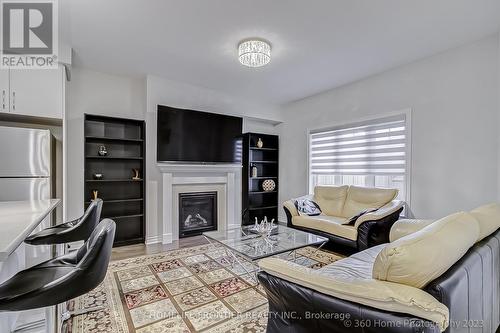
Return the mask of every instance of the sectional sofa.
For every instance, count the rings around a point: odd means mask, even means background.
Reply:
[[[284,210],[287,217],[287,223],[289,227],[317,234],[328,238],[330,242],[340,244],[359,251],[380,244],[388,242],[391,227],[398,219],[403,208],[403,202],[395,199],[398,193],[397,189],[368,188],[355,186],[316,186],[313,195],[308,195],[286,201],[284,205]],[[320,207],[321,214],[312,216],[299,213],[296,202],[304,199],[311,200]],[[348,223],[352,218],[365,211],[369,212],[358,217],[354,223]]]
[[[468,212],[459,212],[436,221],[422,220],[401,220],[395,223],[390,234],[390,243],[375,246],[317,270],[313,270],[281,259],[269,258],[258,262],[261,268],[258,277],[267,294],[269,301],[268,333],[287,332],[300,333],[304,332],[415,333],[466,333],[476,332],[487,333],[498,332],[500,321],[500,204],[489,204]]]

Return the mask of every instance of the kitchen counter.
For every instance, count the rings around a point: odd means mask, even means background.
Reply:
[[[15,201],[8,201],[0,202],[0,262],[7,260],[10,255],[23,243],[25,239],[60,203],[60,199],[49,199],[47,200]]]

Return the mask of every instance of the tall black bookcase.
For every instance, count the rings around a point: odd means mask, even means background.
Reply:
[[[93,191],[98,191],[98,197],[103,200],[103,207],[101,218],[112,218],[116,223],[116,229],[114,246],[118,246],[144,242],[145,238],[145,142],[145,121],[86,114],[84,124],[85,145],[84,150],[85,157],[84,176],[84,205],[86,209],[93,197]],[[99,154],[99,150],[103,145],[107,153],[103,155]],[[139,170],[139,179],[133,179],[135,173],[133,169]],[[102,179],[97,175],[102,173]]]
[[[243,162],[242,179],[242,225],[253,224],[256,216],[260,222],[266,215],[269,222],[274,218],[277,223],[278,209],[278,197],[279,147],[279,137],[275,135],[262,134],[256,133],[243,133],[242,162]],[[264,190],[263,185],[266,180],[274,181],[276,187],[272,190]],[[257,177],[252,176],[252,168],[254,165],[257,169]],[[262,142],[262,147],[258,146],[259,138]]]

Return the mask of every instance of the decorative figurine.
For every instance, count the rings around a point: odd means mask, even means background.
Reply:
[[[94,175],[93,173],[93,178],[96,180],[102,180],[103,178],[103,174],[101,173],[95,173]]]
[[[94,200],[98,199],[98,191],[96,190],[92,190],[93,197],[93,201]]]
[[[258,148],[262,148],[263,146],[263,142],[261,138],[258,138],[257,144],[256,144]]]
[[[258,170],[256,166],[254,165],[252,165],[251,170],[251,177],[255,177],[254,178],[258,176]]]
[[[136,168],[132,169],[132,170],[134,174],[135,175],[131,178],[134,180],[140,180],[139,171],[139,169],[135,169]]]
[[[101,156],[107,156],[107,150],[106,146],[102,145],[101,144],[98,148],[98,155]]]

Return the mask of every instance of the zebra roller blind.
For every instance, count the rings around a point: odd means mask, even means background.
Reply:
[[[399,189],[401,199],[405,199],[407,165],[407,137],[406,114],[395,116],[310,132],[309,159],[310,182],[311,188],[317,185],[357,185],[373,187],[391,187]]]

